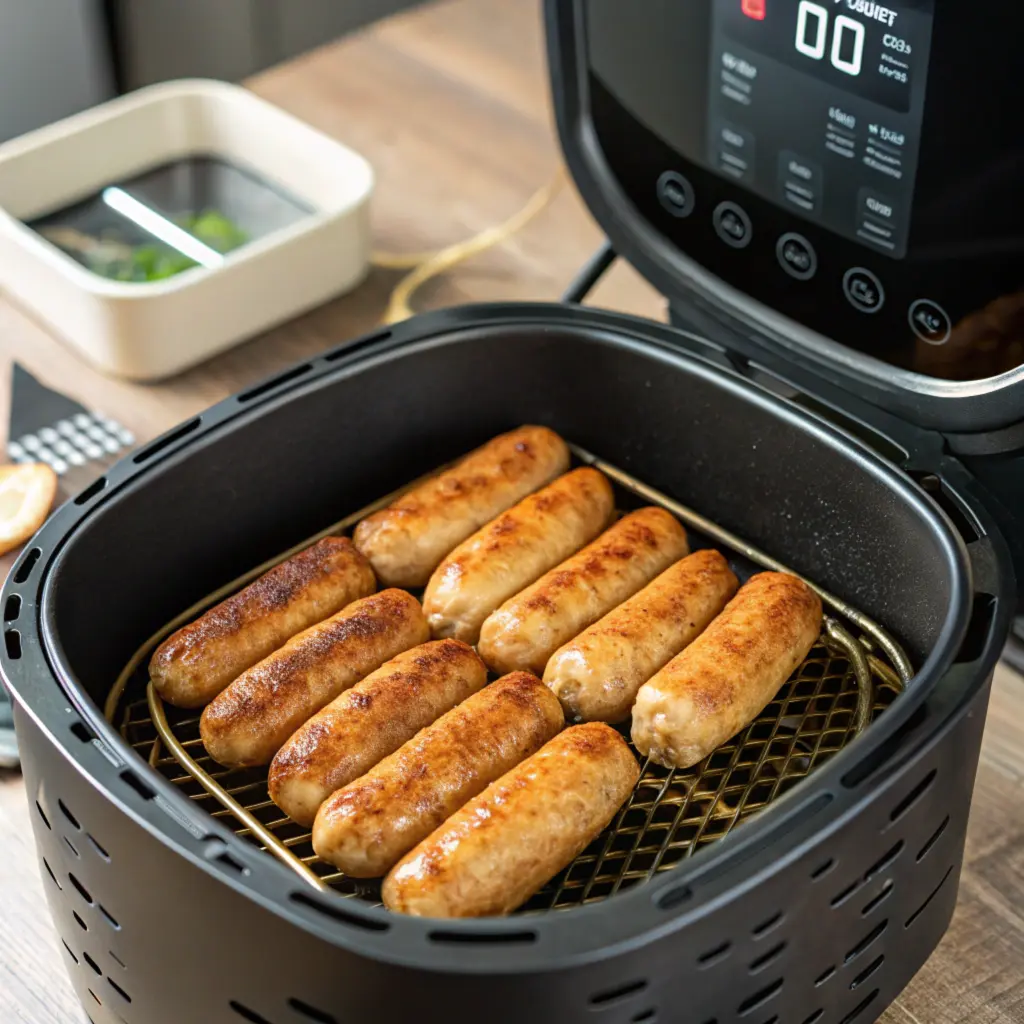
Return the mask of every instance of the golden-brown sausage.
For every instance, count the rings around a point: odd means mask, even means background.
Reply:
[[[371,566],[347,538],[327,537],[275,567],[238,592],[205,612],[200,618],[176,631],[155,650],[149,665],[150,678],[161,698],[181,708],[203,707],[241,673],[263,659],[297,633],[339,611],[353,601],[372,594],[377,587]]]
[[[569,720],[620,722],[628,718],[639,688],[702,632],[736,592],[738,582],[724,557],[715,550],[700,550],[674,564],[633,597],[615,609],[556,652],[547,663],[543,680],[561,700]]]
[[[612,519],[614,500],[610,484],[600,472],[586,466],[570,472],[507,511],[456,548],[434,571],[424,593],[424,608],[434,637],[452,636],[475,645],[483,621],[497,607],[594,538]]]
[[[230,766],[266,765],[295,730],[330,701],[392,657],[427,640],[430,633],[418,602],[405,591],[390,589],[359,600],[332,617],[292,638],[286,645],[238,677],[204,711],[199,725],[206,751],[218,762]]]
[[[387,908],[422,917],[460,918],[507,914],[517,908],[584,850],[612,820],[639,779],[639,766],[623,738],[607,724],[591,723],[567,729],[472,800],[398,863],[383,882],[382,896]]]
[[[522,669],[541,675],[553,652],[635,593],[688,552],[687,534],[676,518],[660,507],[646,507],[624,516],[596,540],[506,602],[486,619],[481,628],[478,649],[487,666],[499,674]]]
[[[317,814],[313,829],[313,847],[318,856],[352,877],[374,877],[384,875],[394,863],[472,797],[540,747],[559,731],[564,721],[559,703],[539,679],[526,673],[513,673],[484,688],[436,721],[360,778],[327,798]]]
[[[361,521],[353,534],[356,545],[369,559],[383,585],[416,588],[424,586],[435,568],[452,549],[499,514],[569,469],[569,451],[564,441],[547,427],[525,426],[495,438],[462,459],[458,464],[399,497],[393,504]]]
[[[488,675],[484,664],[471,647],[452,638],[423,644],[396,656],[335,699],[298,729],[278,752],[270,768],[268,783],[270,796],[282,810],[301,825],[311,826],[321,804],[334,792],[352,782],[431,723],[484,686]]]
[[[785,573],[765,572],[752,577],[699,637],[640,688],[633,711],[632,738],[638,750],[662,765],[685,768],[697,763],[747,725],[763,710],[806,656],[820,634],[822,611],[820,599],[801,579]]]

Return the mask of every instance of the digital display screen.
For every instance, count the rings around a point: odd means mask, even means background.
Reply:
[[[922,120],[935,0],[742,0],[714,0],[708,157],[711,167],[812,220],[895,258],[905,256]]]

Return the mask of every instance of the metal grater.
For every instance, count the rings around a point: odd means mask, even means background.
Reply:
[[[112,418],[86,408],[72,399],[43,385],[16,361],[12,369],[11,396],[7,454],[12,463],[46,462],[58,475],[58,503],[70,499],[99,477],[135,444],[133,433]],[[14,768],[19,764],[9,701],[0,683],[0,768]]]

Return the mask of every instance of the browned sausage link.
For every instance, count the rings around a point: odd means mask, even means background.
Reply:
[[[703,634],[640,688],[633,712],[632,738],[638,750],[664,766],[688,767],[697,763],[755,719],[806,656],[820,634],[822,610],[820,599],[803,581],[789,574],[767,572],[752,576]]]
[[[294,731],[329,702],[393,656],[428,639],[428,629],[419,604],[409,593],[392,588],[353,603],[341,612],[293,638],[286,645],[241,675],[204,710],[199,726],[206,751],[219,763],[231,766],[266,765]]]
[[[689,551],[685,530],[669,512],[657,507],[647,507],[624,516],[596,540],[505,603],[485,620],[481,629],[478,650],[491,670],[501,673],[520,669],[542,674],[550,657],[557,649],[636,592]]]
[[[151,681],[162,698],[178,707],[195,708],[208,703],[240,674],[271,653],[297,633],[339,611],[353,601],[372,594],[376,588],[373,570],[348,538],[327,537],[275,567],[238,592],[207,611],[201,617],[172,634],[153,654],[149,668]]]
[[[526,673],[513,673],[484,688],[435,722],[363,776],[328,798],[319,809],[313,828],[313,845],[317,855],[353,877],[374,877],[384,875],[394,863],[473,796],[541,746],[559,731],[564,721],[559,703],[540,680]]]
[[[452,636],[475,645],[483,621],[497,607],[597,536],[612,518],[614,500],[610,484],[600,472],[586,466],[570,472],[498,517],[454,550],[438,567],[425,589],[424,606],[434,637]]]
[[[387,908],[423,917],[460,918],[508,914],[524,903],[556,873],[570,864],[612,820],[639,779],[639,766],[621,735],[604,723],[591,723],[567,729],[464,806],[396,865],[383,883],[382,896]]]
[[[286,814],[302,825],[311,826],[321,803],[331,794],[359,777],[421,730],[485,685],[487,677],[486,667],[470,646],[453,639],[426,643],[396,656],[330,703],[296,731],[276,755],[270,769],[268,785],[271,798]]]
[[[700,550],[677,562],[635,595],[556,652],[547,663],[543,679],[561,701],[569,719],[618,723],[628,718],[640,686],[699,635],[724,607],[739,585],[725,558],[715,550]]]
[[[369,516],[358,524],[354,534],[356,546],[368,557],[383,585],[416,588],[424,586],[435,568],[449,552],[486,523],[569,468],[569,451],[564,441],[555,432],[540,426],[525,426],[495,438],[463,459],[454,467],[412,489],[383,510]]]

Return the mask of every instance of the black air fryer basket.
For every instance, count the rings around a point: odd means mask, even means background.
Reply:
[[[55,514],[21,556],[5,586],[3,676],[11,687],[43,882],[77,992],[93,1024],[403,1024],[408,1021],[581,1024],[851,1024],[875,1020],[930,955],[953,915],[991,674],[1015,603],[1009,554],[974,480],[928,433],[818,387],[811,396],[784,373],[753,365],[693,331],[569,305],[513,304],[434,313],[350,343],[219,404],[136,453]],[[144,654],[173,621],[226,586],[497,433],[523,423],[547,423],[575,445],[580,458],[598,457],[649,501],[653,492],[702,516],[689,522],[695,541],[723,545],[743,574],[758,550],[837,597],[839,635],[872,620],[896,638],[913,670],[900,690],[898,651],[850,638],[844,678],[875,678],[874,720],[855,736],[856,694],[835,719],[821,712],[812,746],[792,747],[803,781],[761,790],[756,814],[735,807],[755,791],[749,784],[705,812],[698,832],[729,812],[738,823],[712,842],[696,835],[676,861],[636,857],[633,872],[604,887],[594,882],[563,910],[530,906],[510,918],[440,922],[388,914],[370,889],[323,883],[260,848],[264,842],[180,768],[189,758],[154,740],[163,709],[145,702]],[[649,802],[652,828],[675,828],[687,788],[666,783]],[[766,751],[794,713],[787,704],[748,735]],[[627,820],[586,856],[614,863],[620,839],[639,833]],[[826,639],[814,665],[840,657]],[[300,849],[299,839],[278,831],[288,849]]]

